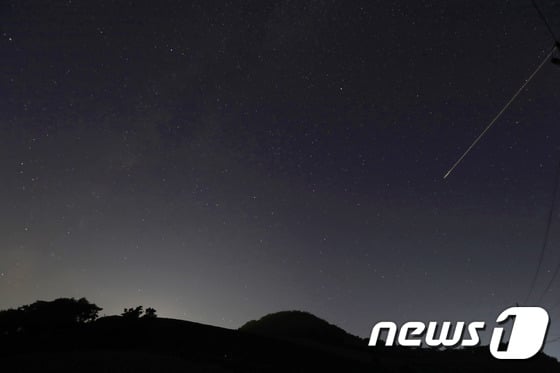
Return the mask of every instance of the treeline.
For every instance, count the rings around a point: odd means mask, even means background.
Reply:
[[[61,298],[51,301],[37,301],[29,305],[25,305],[17,308],[0,311],[0,335],[8,336],[13,335],[49,331],[56,329],[73,328],[93,322],[97,319],[102,308],[84,298],[77,299],[73,298]],[[157,317],[156,310],[152,308],[148,308],[144,311],[142,305],[135,308],[125,308],[121,316],[128,319],[149,318],[153,318]]]

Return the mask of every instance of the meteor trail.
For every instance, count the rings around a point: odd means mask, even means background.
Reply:
[[[548,54],[529,77],[515,93],[505,105],[491,121],[486,127],[467,149],[459,158],[447,172],[443,177],[445,180],[452,172],[461,162],[466,156],[474,147],[485,134],[494,124],[507,109],[516,98],[533,78],[552,55],[556,47],[555,44]]]

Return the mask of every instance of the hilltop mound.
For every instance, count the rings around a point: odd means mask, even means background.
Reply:
[[[258,320],[252,320],[240,327],[241,331],[272,337],[331,345],[353,345],[364,346],[364,341],[358,337],[352,335],[340,328],[310,313],[301,311],[283,311],[266,315]]]
[[[51,302],[38,302],[12,310],[0,311],[0,359],[3,371],[32,372],[81,372],[88,373],[111,372],[177,372],[194,371],[217,372],[307,372],[311,371],[336,372],[421,372],[440,373],[452,371],[457,373],[484,372],[502,373],[527,372],[558,373],[560,365],[556,360],[541,353],[532,359],[521,361],[505,361],[493,359],[486,346],[467,349],[454,349],[444,350],[420,348],[414,349],[402,347],[386,348],[368,347],[367,342],[309,313],[297,311],[278,312],[247,323],[238,330],[233,330],[181,320],[152,317],[113,316],[96,318],[99,308],[85,300],[64,299]]]

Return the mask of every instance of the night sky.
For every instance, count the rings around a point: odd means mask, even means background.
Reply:
[[[530,1],[191,1],[4,1],[0,7],[0,309],[61,297],[85,297],[103,307],[106,314],[120,313],[125,306],[154,306],[160,315],[233,328],[271,312],[289,309],[307,310],[357,335],[368,336],[373,324],[382,320],[494,320],[503,309],[525,301],[537,264],[551,202],[556,168],[560,158],[560,66],[547,63],[509,109],[447,180],[442,176],[549,52],[553,41]],[[551,315],[550,339],[559,335],[560,277],[547,295],[542,293],[560,258],[560,219],[555,211],[543,265],[529,304],[543,304]],[[554,28],[560,33],[560,5],[550,0],[538,1]],[[547,345],[546,351],[560,357],[560,342]]]

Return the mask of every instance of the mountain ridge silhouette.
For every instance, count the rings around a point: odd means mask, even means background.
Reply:
[[[253,320],[249,321],[240,327],[238,330],[283,338],[319,340],[324,343],[341,343],[350,342],[363,343],[362,338],[352,335],[341,328],[322,319],[306,311],[292,310],[271,313],[264,316],[257,320]]]
[[[52,317],[48,329],[35,320],[27,325],[40,326],[36,329],[9,328],[10,333],[0,331],[0,360],[3,371],[16,372],[163,372],[201,371],[206,372],[308,372],[312,371],[377,372],[479,372],[505,373],[533,371],[547,373],[560,371],[560,362],[542,353],[527,361],[504,361],[493,359],[486,346],[467,349],[438,350],[434,349],[395,347],[368,347],[367,340],[351,335],[340,328],[307,312],[297,311],[281,311],[246,323],[236,330],[181,320],[152,317],[109,316],[69,324],[67,316],[59,326],[52,324]],[[7,314],[13,321],[17,310],[0,312],[0,326],[7,327],[2,321]],[[50,302],[41,302],[42,310]],[[26,307],[22,310],[33,310],[38,307]],[[91,303],[88,309],[98,310]],[[58,302],[59,305],[73,302]]]

